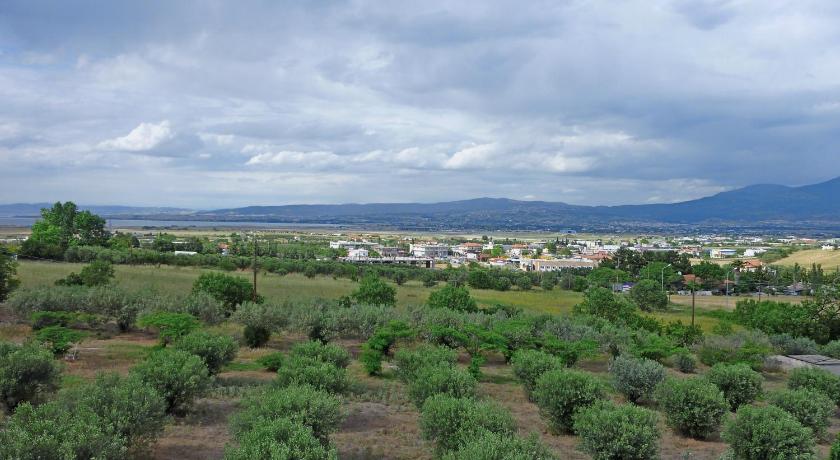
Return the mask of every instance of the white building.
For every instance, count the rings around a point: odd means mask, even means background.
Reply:
[[[348,255],[347,259],[356,261],[367,260],[369,256],[368,250],[359,248],[360,249],[351,249],[348,251]]]
[[[560,271],[569,268],[595,268],[597,263],[588,259],[579,258],[575,259],[557,259],[553,260],[537,259],[523,259],[520,264],[520,269],[528,271],[547,272]]]
[[[449,254],[450,249],[449,246],[440,244],[411,244],[409,249],[411,254],[415,257],[420,258],[445,259]]]
[[[375,243],[364,241],[348,241],[340,240],[338,241],[330,241],[329,245],[331,249],[348,249],[346,250],[364,248],[369,249],[377,245]]]
[[[714,248],[710,250],[710,257],[714,259],[719,259],[735,257],[737,255],[737,251],[734,249],[718,248]]]

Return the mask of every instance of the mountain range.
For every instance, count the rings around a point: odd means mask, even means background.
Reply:
[[[277,222],[312,224],[362,225],[403,229],[495,229],[548,230],[571,229],[581,230],[651,228],[691,227],[700,228],[724,227],[751,228],[804,228],[840,229],[840,177],[821,183],[797,187],[767,184],[749,186],[694,200],[665,204],[606,206],[586,206],[544,201],[523,201],[501,198],[484,198],[434,203],[380,203],[356,204],[257,206],[200,211],[175,208],[140,208],[124,206],[79,206],[107,217],[120,218],[228,221]],[[39,209],[48,204],[29,204],[0,205],[0,215],[37,215]]]

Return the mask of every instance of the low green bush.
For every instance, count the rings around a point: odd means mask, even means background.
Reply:
[[[350,383],[345,369],[337,367],[332,364],[301,357],[292,357],[277,371],[276,385],[283,387],[295,385],[309,385],[317,389],[337,394],[343,394],[348,391]]]
[[[631,402],[635,403],[642,399],[650,398],[657,385],[663,381],[666,375],[665,367],[653,360],[619,355],[612,360],[609,369],[614,387]]]
[[[207,367],[201,358],[185,351],[170,349],[161,349],[153,353],[131,370],[131,375],[153,388],[167,401],[167,412],[178,414],[186,412],[196,398],[204,394],[212,381]]]
[[[275,352],[262,356],[255,361],[262,366],[267,370],[274,372],[278,371],[283,365],[286,361],[286,357],[283,353],[279,352]]]
[[[226,335],[213,334],[203,331],[194,331],[178,339],[175,343],[174,348],[188,352],[201,358],[204,362],[211,374],[217,374],[223,366],[233,361],[238,350],[237,342],[231,337]]]
[[[548,371],[561,369],[565,367],[559,358],[542,351],[534,350],[518,350],[513,355],[510,362],[513,372],[523,385],[527,397],[531,400],[534,389],[538,378]]]
[[[573,428],[573,417],[580,410],[596,402],[604,397],[602,384],[592,375],[583,371],[561,370],[553,370],[545,373],[537,379],[533,395],[541,414],[548,422],[554,432],[571,432]]]
[[[767,459],[811,460],[816,458],[814,452],[814,438],[811,430],[798,422],[794,417],[778,407],[772,406],[757,407],[745,405],[739,408],[735,417],[727,423],[722,433],[722,438],[729,443],[735,459],[742,460]]]
[[[243,331],[243,339],[246,345],[252,348],[259,348],[266,344],[270,339],[271,335],[271,331],[265,327],[249,325],[246,325]]]
[[[366,372],[370,375],[379,375],[381,372],[381,363],[384,358],[398,339],[414,336],[414,332],[407,323],[400,321],[392,321],[377,330],[374,333],[362,347],[362,352],[359,358]]]
[[[137,322],[138,326],[152,328],[157,329],[161,343],[165,346],[197,329],[200,325],[199,321],[191,315],[184,313],[176,313],[160,311],[141,316]]]
[[[658,459],[660,434],[657,424],[657,415],[653,411],[632,405],[617,405],[608,401],[601,401],[581,410],[574,418],[574,429],[581,439],[580,449],[591,455],[594,460],[631,459]]]
[[[804,367],[794,369],[789,373],[788,386],[791,389],[810,389],[821,393],[830,398],[835,404],[840,405],[840,378],[824,370],[812,367]]]
[[[830,451],[829,460],[840,460],[840,434],[839,432],[834,442],[832,443]]]
[[[764,380],[760,373],[753,371],[747,364],[717,364],[710,369],[706,374],[706,378],[723,392],[731,410],[735,411],[739,406],[753,402],[762,394],[762,384]]]
[[[677,379],[673,378],[667,379],[657,387],[654,396],[666,418],[668,425],[681,434],[702,440],[717,430],[729,406],[722,392],[715,385],[700,377]]]
[[[457,451],[447,453],[440,458],[443,460],[555,460],[559,458],[534,435],[524,439],[519,437],[484,431],[463,442]]]
[[[224,459],[230,460],[338,460],[338,455],[334,447],[322,444],[314,435],[311,428],[286,418],[262,419],[253,424],[251,429],[238,435],[236,446],[230,446],[226,449]]]
[[[805,337],[794,337],[789,334],[777,334],[769,337],[770,342],[778,353],[782,355],[794,355],[817,354],[821,353],[820,347],[813,339]]]
[[[27,344],[22,346],[6,342],[0,342],[0,403],[10,412],[23,402],[38,402],[46,395],[56,390],[60,384],[61,374],[61,367],[55,360],[51,352],[33,343]]]
[[[49,326],[39,330],[35,334],[35,340],[49,348],[55,356],[62,356],[76,343],[80,342],[84,338],[85,334],[62,326]]]
[[[752,331],[741,331],[741,332],[725,336],[707,336],[702,343],[696,347],[696,352],[701,362],[709,366],[721,363],[727,364],[744,363],[757,370],[761,368],[765,361],[772,351],[772,346],[764,334]]]
[[[694,373],[696,369],[696,361],[693,355],[692,355],[686,351],[682,351],[676,353],[673,358],[674,364],[679,371],[683,373]]]
[[[840,359],[840,340],[834,340],[827,343],[821,347],[821,353],[825,355],[836,359]]]
[[[77,313],[73,312],[59,311],[37,311],[31,314],[32,328],[35,332],[46,327],[55,326],[61,326],[66,327],[75,320]]]
[[[416,379],[418,371],[424,368],[435,365],[440,366],[453,366],[457,359],[457,352],[449,348],[427,344],[421,344],[414,348],[408,349],[403,348],[396,351],[394,355],[394,361],[397,367],[396,372],[399,379],[406,383],[410,382]]]
[[[493,402],[486,402],[465,398],[455,398],[441,393],[428,398],[423,405],[420,418],[420,427],[424,439],[435,442],[438,455],[455,450],[469,440],[482,433],[489,432],[509,437],[515,433],[516,424],[510,412]]]
[[[421,369],[417,373],[417,377],[409,383],[409,397],[418,408],[422,408],[423,404],[428,397],[437,394],[444,394],[458,398],[472,397],[476,395],[477,381],[470,373],[450,366],[436,366],[432,365]]]
[[[197,318],[204,323],[212,325],[218,324],[225,320],[227,315],[227,310],[225,304],[208,293],[201,291],[193,292],[183,300],[173,312],[177,312],[189,314]]]
[[[812,429],[816,436],[821,437],[825,434],[827,428],[830,424],[830,418],[836,411],[835,403],[823,394],[806,388],[792,390],[781,390],[769,393],[767,397],[768,403],[784,410],[789,413],[803,425]]]
[[[255,391],[244,398],[241,404],[241,411],[233,415],[231,421],[231,431],[234,436],[238,437],[250,430],[261,420],[273,420],[279,418],[287,418],[295,422],[311,428],[314,436],[323,442],[327,441],[329,435],[337,431],[343,419],[340,400],[336,396],[309,386],[291,386],[284,388],[275,388]]]
[[[341,368],[345,368],[349,365],[351,358],[349,353],[345,348],[335,344],[326,344],[316,341],[309,341],[295,344],[290,351],[290,356],[295,357],[307,358],[328,363]]]

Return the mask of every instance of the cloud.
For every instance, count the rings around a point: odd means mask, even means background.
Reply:
[[[170,122],[166,120],[156,124],[152,123],[142,123],[125,136],[119,137],[101,142],[98,147],[105,150],[117,150],[131,152],[143,152],[152,150],[175,138],[175,133],[172,131]]]

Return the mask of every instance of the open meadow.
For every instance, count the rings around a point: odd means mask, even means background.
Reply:
[[[836,271],[840,265],[840,250],[807,249],[795,252],[787,257],[774,262],[774,264],[786,266],[792,266],[796,264],[805,267],[809,267],[813,264],[821,265],[824,271]]]

